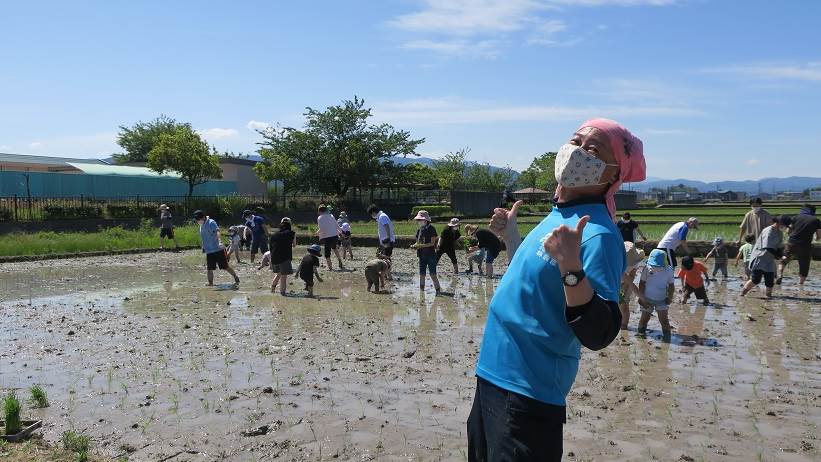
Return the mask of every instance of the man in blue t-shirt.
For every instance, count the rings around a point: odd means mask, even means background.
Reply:
[[[268,251],[268,238],[265,223],[265,219],[263,216],[255,214],[251,210],[246,210],[242,213],[246,223],[246,226],[250,228],[252,237],[250,253],[251,253],[250,261],[253,263],[256,254],[258,253],[263,254]]]
[[[213,287],[213,273],[217,268],[222,269],[232,275],[235,281],[233,287],[238,288],[240,282],[239,278],[229,264],[226,252],[221,241],[219,227],[215,220],[205,215],[202,210],[196,210],[193,215],[194,220],[199,224],[199,232],[201,240],[201,246],[202,250],[206,255],[207,273],[208,285]]]
[[[581,345],[596,350],[606,347],[620,330],[619,289],[626,262],[623,240],[612,219],[615,212],[614,195],[623,181],[642,181],[646,175],[641,141],[615,122],[605,119],[594,119],[583,124],[559,151],[556,158],[556,177],[559,184],[551,213],[521,241],[516,221],[520,200],[509,210],[496,208],[489,228],[504,240],[508,255],[509,265],[489,305],[484,335],[476,369],[477,386],[468,423],[468,461],[561,461],[566,399],[578,371]]]

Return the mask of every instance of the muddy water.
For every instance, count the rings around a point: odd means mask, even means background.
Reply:
[[[474,390],[473,370],[489,301],[499,280],[463,275],[455,277],[441,264],[444,296],[419,291],[413,254],[400,251],[390,294],[366,294],[361,260],[351,262],[352,272],[321,272],[327,281],[316,286],[317,299],[304,298],[301,283],[289,283],[290,297],[269,294],[270,272],[240,265],[241,289],[206,288],[199,253],[124,256],[12,264],[0,267],[0,388],[24,388],[39,382],[48,390],[52,407],[26,412],[45,419],[44,435],[54,441],[69,427],[91,435],[98,453],[110,457],[125,455],[131,460],[465,460],[464,426]],[[675,304],[670,310],[676,333],[671,344],[662,343],[654,333],[644,339],[627,330],[604,352],[585,351],[576,384],[569,398],[565,451],[567,460],[819,460],[818,426],[821,422],[821,365],[819,346],[821,291],[816,264],[814,281],[801,293],[788,278],[775,299],[766,301],[756,292],[739,300],[739,279],[716,283],[709,291],[714,307]],[[227,284],[231,278],[218,272],[216,282]]]

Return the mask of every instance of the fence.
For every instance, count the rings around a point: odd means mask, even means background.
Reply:
[[[384,206],[407,206],[408,211],[412,205],[450,203],[450,192],[434,190],[427,191],[399,190],[368,190],[351,192],[343,198],[335,198],[324,195],[298,194],[254,196],[154,196],[131,196],[98,198],[82,196],[72,197],[38,197],[12,196],[0,197],[0,222],[32,222],[56,220],[111,219],[157,218],[160,204],[168,205],[176,217],[188,217],[199,208],[215,218],[238,217],[243,210],[261,208],[267,213],[294,211],[315,212],[319,204],[332,204],[335,209],[359,210],[363,212],[370,202]]]

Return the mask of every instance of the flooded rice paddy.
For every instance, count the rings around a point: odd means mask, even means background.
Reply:
[[[138,461],[288,460],[466,460],[465,424],[475,388],[474,368],[489,302],[498,280],[452,273],[448,264],[439,265],[444,295],[419,291],[415,256],[409,251],[398,251],[391,294],[366,293],[363,272],[365,250],[360,249],[360,259],[348,264],[354,271],[321,272],[326,281],[315,286],[316,300],[304,297],[301,282],[289,280],[290,297],[270,294],[270,271],[240,264],[241,289],[229,290],[230,275],[217,271],[217,288],[205,287],[204,259],[198,252],[151,254],[7,264],[0,266],[0,388],[24,389],[41,383],[50,396],[51,408],[26,411],[26,415],[44,419],[44,438],[55,442],[65,430],[74,429],[92,437],[95,452],[106,458],[126,457]],[[737,272],[726,282],[717,281],[708,291],[715,306],[673,304],[670,313],[675,330],[672,343],[662,343],[655,319],[647,339],[635,336],[636,306],[630,328],[603,352],[584,351],[579,374],[568,401],[568,422],[565,428],[565,460],[819,461],[821,413],[821,283],[821,267],[816,263],[806,289],[799,292],[793,272],[771,301],[756,290],[742,300]]]

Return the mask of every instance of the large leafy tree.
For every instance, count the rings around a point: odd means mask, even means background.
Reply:
[[[256,174],[265,181],[278,179],[284,181],[286,191],[311,191],[342,196],[350,189],[375,185],[387,173],[385,169],[393,168],[387,164],[391,157],[398,156],[418,155],[415,150],[425,139],[412,139],[409,132],[395,129],[389,124],[372,124],[367,121],[373,115],[362,99],[356,97],[321,111],[309,107],[304,114],[306,120],[303,128],[271,128],[259,131],[263,138],[258,152],[264,161],[255,166]]]
[[[147,122],[138,122],[131,127],[119,126],[120,131],[117,137],[117,143],[124,149],[125,153],[113,155],[114,159],[117,163],[142,162],[144,163],[148,161],[149,153],[159,140],[160,136],[164,134],[171,134],[182,127],[194,131],[189,123],[182,123],[164,115],[161,115],[154,120]]]
[[[179,174],[188,184],[188,197],[192,196],[194,187],[211,179],[217,179],[222,177],[218,154],[192,129],[188,125],[175,128],[174,132],[161,134],[157,142],[148,154],[148,168],[161,173],[168,171],[173,171]]]
[[[457,151],[446,154],[441,158],[434,161],[432,168],[440,188],[448,190],[455,190],[465,186],[465,174],[467,166],[466,159],[467,154],[470,152],[470,148],[466,147]]]
[[[501,192],[507,190],[513,183],[515,175],[512,169],[508,168],[501,169],[492,167],[488,164],[481,164],[477,163],[471,165],[467,168],[465,184],[469,189],[492,192]]]
[[[557,185],[554,171],[556,155],[558,153],[552,152],[547,152],[537,157],[531,162],[530,166],[519,175],[518,182],[520,187],[533,187],[550,191],[554,191]]]

